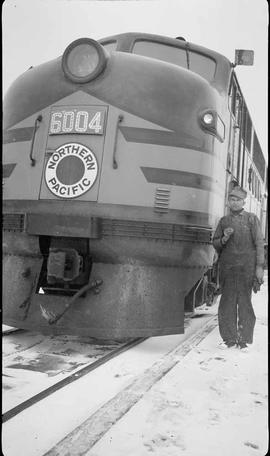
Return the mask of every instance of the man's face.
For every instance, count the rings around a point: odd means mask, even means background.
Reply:
[[[240,198],[234,196],[230,196],[228,200],[229,205],[230,209],[234,212],[235,211],[239,211],[244,207],[245,201],[244,199],[240,199]]]

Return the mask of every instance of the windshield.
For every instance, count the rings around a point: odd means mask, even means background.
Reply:
[[[164,61],[186,68],[198,74],[209,81],[212,81],[214,77],[216,69],[216,62],[212,58],[195,52],[190,50],[183,49],[169,45],[148,41],[141,40],[135,42],[132,53]]]

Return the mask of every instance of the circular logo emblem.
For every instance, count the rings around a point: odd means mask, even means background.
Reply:
[[[94,185],[98,172],[98,166],[96,157],[91,150],[87,147],[77,143],[69,143],[59,147],[49,158],[46,166],[45,175],[45,181],[50,191],[55,195],[62,198],[74,198],[80,196],[85,193]]]

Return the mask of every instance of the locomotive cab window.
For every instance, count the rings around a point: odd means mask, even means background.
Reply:
[[[241,117],[243,104],[243,100],[242,95],[240,91],[234,78],[233,77],[230,89],[230,110],[235,120],[236,123],[240,128],[241,124]]]
[[[250,152],[251,150],[251,141],[252,129],[252,125],[249,113],[246,105],[243,99],[242,115],[241,132],[241,138],[244,143],[245,148]]]
[[[264,156],[262,152],[261,146],[260,146],[256,132],[254,130],[253,150],[253,157],[254,163],[256,167],[261,178],[264,180],[265,168],[266,165]]]
[[[251,145],[252,127],[252,123],[248,111],[247,113],[246,123],[245,138],[245,144],[249,152],[251,151]]]
[[[252,178],[251,185],[252,195],[256,194],[255,193],[255,174],[253,169],[252,171]]]
[[[216,67],[216,62],[210,57],[194,52],[189,49],[184,49],[156,42],[140,40],[135,42],[132,53],[167,62],[190,70],[198,74],[209,81],[212,81],[215,75]]]

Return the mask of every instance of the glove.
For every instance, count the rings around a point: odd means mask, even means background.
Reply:
[[[229,227],[224,229],[224,234],[222,238],[222,243],[226,243],[229,239],[231,235],[232,235],[234,231],[233,228]]]
[[[259,291],[260,291],[261,284],[259,283],[257,278],[255,276],[253,283],[253,292],[256,293]]]
[[[263,284],[264,282],[263,278],[264,274],[264,271],[263,266],[256,266],[255,276],[259,284]]]

